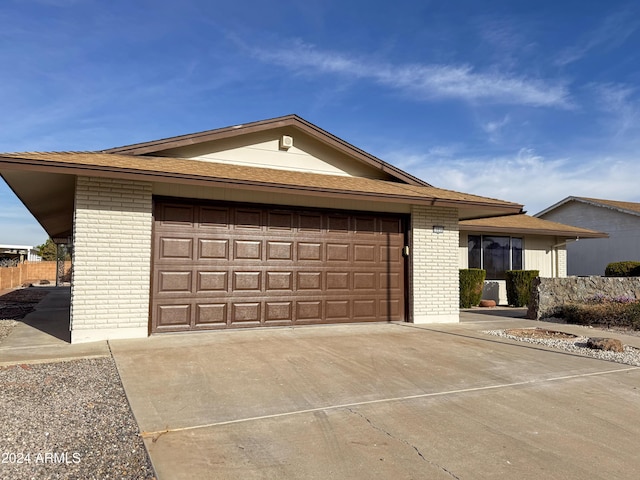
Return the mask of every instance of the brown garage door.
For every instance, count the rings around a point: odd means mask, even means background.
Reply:
[[[152,332],[218,329],[236,327],[398,320],[404,320],[405,302],[405,272],[402,251],[405,241],[403,217],[365,213],[347,213],[235,204],[185,203],[159,199],[155,203]]]

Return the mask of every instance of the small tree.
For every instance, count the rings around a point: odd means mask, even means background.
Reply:
[[[58,248],[59,246],[53,242],[51,238],[48,238],[45,243],[36,247],[38,254],[42,259],[44,261],[70,260],[70,255],[66,245],[62,245]]]
[[[53,242],[51,238],[48,238],[45,243],[36,247],[38,251],[38,255],[45,261],[57,261],[58,251],[57,245]]]

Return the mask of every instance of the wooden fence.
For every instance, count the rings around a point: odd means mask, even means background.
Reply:
[[[57,273],[57,262],[53,261],[42,261],[40,262],[24,262],[15,267],[8,267],[0,268],[0,290],[15,288],[27,283],[36,283],[42,280],[46,280],[55,285]],[[66,261],[64,267],[64,273],[68,274],[71,268],[71,261]]]

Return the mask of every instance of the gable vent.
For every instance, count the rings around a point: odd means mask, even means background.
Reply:
[[[281,139],[280,140],[280,149],[283,150],[287,150],[293,146],[293,137],[286,135],[282,135]]]

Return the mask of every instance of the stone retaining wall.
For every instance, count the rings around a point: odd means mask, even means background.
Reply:
[[[610,277],[592,276],[588,277],[546,278],[537,278],[533,281],[531,299],[528,311],[528,319],[538,319],[553,316],[560,305],[572,303],[580,303],[598,294],[613,298],[622,296],[640,299],[640,277]]]

